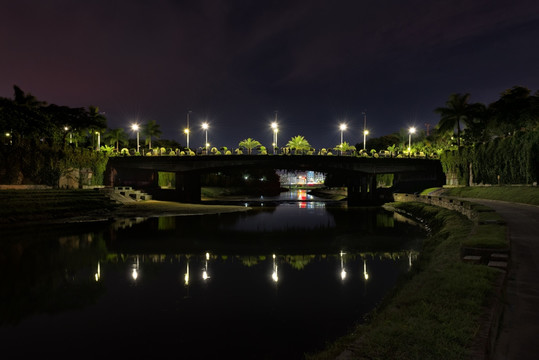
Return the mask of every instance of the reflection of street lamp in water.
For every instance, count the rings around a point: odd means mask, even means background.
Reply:
[[[202,276],[203,280],[206,280],[210,278],[209,274],[208,273],[208,262],[210,257],[209,253],[206,253],[206,257],[205,266],[203,270]]]
[[[186,271],[186,273],[184,275],[184,283],[186,286],[189,285],[189,260],[187,260]]]
[[[101,274],[100,267],[100,263],[98,260],[97,266],[97,270],[94,276],[95,277],[95,281],[98,282],[100,280]]]
[[[277,283],[279,279],[278,276],[278,267],[276,261],[276,256],[277,255],[273,254],[273,265],[272,280],[276,283]]]
[[[366,264],[366,259],[363,259],[363,275],[365,280],[368,280],[369,279],[369,275],[367,271]]]
[[[137,254],[136,258],[135,263],[134,263],[131,275],[134,281],[135,279],[135,282],[138,278],[139,274],[139,258]]]
[[[344,267],[343,256],[345,253],[344,254],[341,250],[340,254],[341,266],[341,279],[344,281],[346,277],[347,274],[346,271]]]

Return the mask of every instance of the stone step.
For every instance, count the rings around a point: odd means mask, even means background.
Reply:
[[[464,262],[473,263],[480,263],[482,258],[481,256],[475,255],[466,255],[468,256],[464,256],[463,259]]]
[[[507,270],[507,262],[505,261],[494,261],[492,260],[488,262],[488,266],[491,267],[498,268],[503,270]]]

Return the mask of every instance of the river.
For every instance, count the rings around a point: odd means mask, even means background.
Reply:
[[[110,357],[122,358],[241,359],[303,359],[303,354],[322,350],[326,344],[347,333],[370,312],[410,269],[425,233],[422,229],[398,215],[378,207],[348,207],[345,203],[318,199],[301,191],[285,193],[275,198],[246,199],[240,203],[252,207],[253,211],[215,215],[127,219],[113,224],[97,223],[32,227],[14,232],[3,232],[0,247],[1,280],[0,355],[7,359],[33,356],[76,359]]]

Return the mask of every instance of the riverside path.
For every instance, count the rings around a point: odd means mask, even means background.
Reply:
[[[513,203],[492,200],[474,199],[467,198],[466,200],[485,205],[493,209],[502,216],[507,223],[510,246],[510,260],[508,269],[503,311],[497,339],[495,343],[494,352],[491,357],[492,360],[514,360],[539,359],[539,237],[539,206]]]

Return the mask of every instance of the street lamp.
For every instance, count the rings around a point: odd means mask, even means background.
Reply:
[[[132,130],[137,132],[137,154],[139,151],[139,125],[137,124],[133,124],[132,126]]]
[[[414,134],[416,130],[415,127],[411,127],[409,130],[409,148],[408,146],[409,155],[411,155],[411,138],[412,134]]]
[[[341,149],[341,156],[342,154],[343,138],[343,132],[347,129],[347,125],[343,123],[341,124],[340,125],[341,137],[340,145]]]
[[[184,132],[186,135],[186,140],[187,148],[189,151],[189,134],[190,132],[188,128],[187,128],[183,130],[185,131]]]
[[[97,142],[96,151],[99,151],[100,149],[100,132],[98,131],[96,131],[97,138]]]
[[[364,137],[363,146],[364,144],[363,148],[365,151],[366,147],[366,137],[369,133],[369,131],[365,129],[363,132]]]
[[[275,154],[275,149],[277,148],[278,144],[277,142],[278,126],[277,122],[272,122],[271,127],[273,130],[273,144],[272,142],[273,150],[273,154]]]
[[[208,140],[208,127],[210,126],[206,122],[202,124],[202,127],[205,131],[205,148],[206,156],[208,153],[208,145],[209,147]]]
[[[185,135],[186,133],[187,141],[187,148],[189,151],[189,135],[190,131],[189,126],[189,115],[191,112],[191,110],[190,109],[187,113],[187,119],[186,128],[184,130]]]

